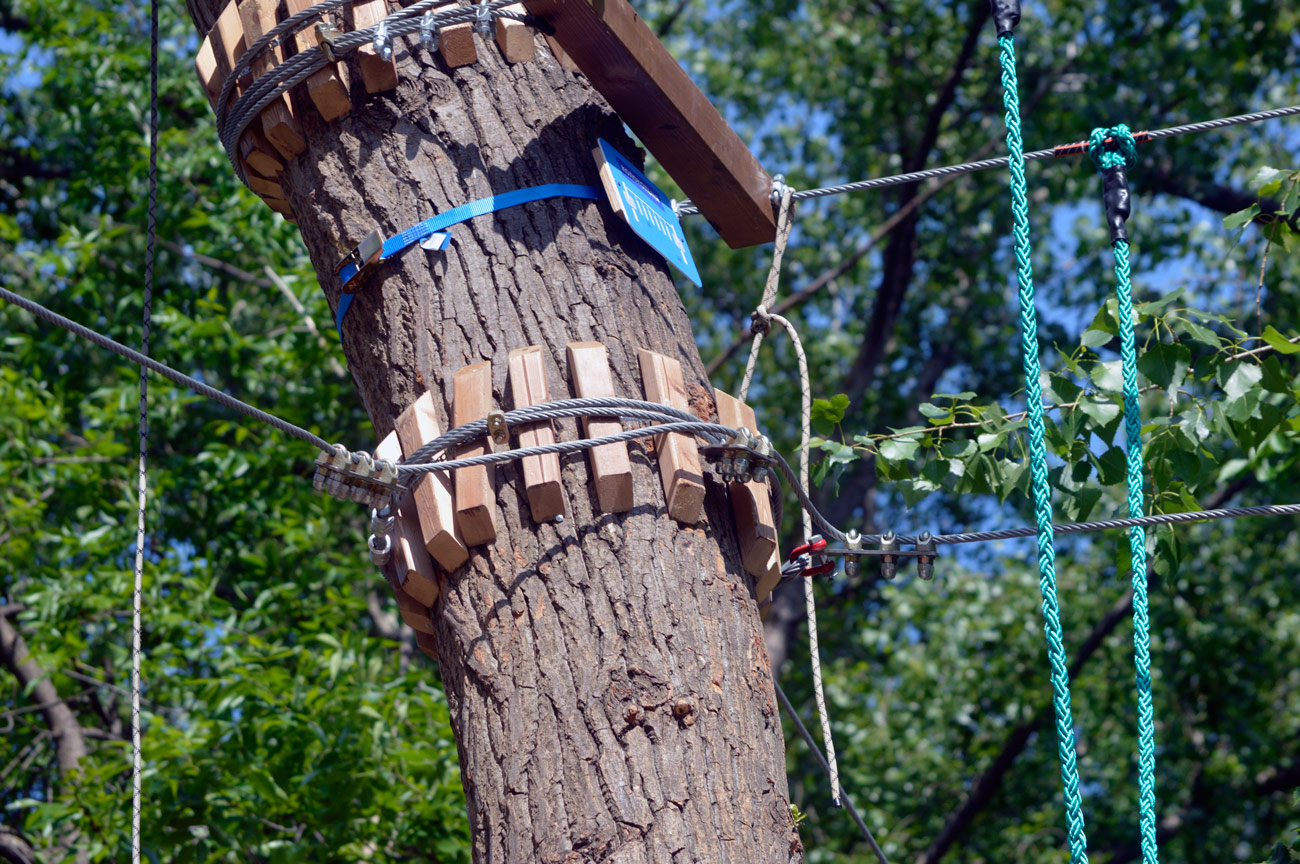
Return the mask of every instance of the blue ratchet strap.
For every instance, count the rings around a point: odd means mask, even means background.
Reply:
[[[462,205],[417,224],[383,242],[381,247],[375,242],[379,236],[375,232],[345,257],[337,270],[345,288],[351,280],[368,267],[399,253],[411,245],[429,239],[423,245],[433,251],[445,250],[451,238],[445,229],[470,219],[522,204],[557,197],[569,197],[598,200],[604,196],[602,190],[592,186],[569,184],[548,184],[486,197]],[[351,293],[342,293],[336,313],[336,323],[341,337],[341,325],[355,295]]]

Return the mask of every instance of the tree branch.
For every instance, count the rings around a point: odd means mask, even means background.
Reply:
[[[76,771],[81,760],[88,753],[82,729],[74,714],[43,670],[29,656],[24,640],[5,616],[0,616],[0,663],[12,673],[24,688],[30,688],[31,698],[42,706],[42,713],[55,740],[60,772],[67,776]]]

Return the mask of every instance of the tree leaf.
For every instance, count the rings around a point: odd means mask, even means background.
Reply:
[[[1181,386],[1190,366],[1192,352],[1185,346],[1178,343],[1156,343],[1137,358],[1137,368],[1148,380],[1166,390],[1175,391]]]
[[[1223,218],[1223,224],[1226,229],[1233,230],[1239,228],[1245,225],[1255,218],[1261,211],[1259,204],[1252,204],[1247,208],[1228,215]]]
[[[1263,336],[1264,341],[1280,353],[1289,355],[1291,354],[1300,353],[1300,345],[1296,342],[1300,341],[1300,337],[1295,337],[1296,341],[1287,338],[1273,327],[1272,325],[1268,325],[1265,329]]]

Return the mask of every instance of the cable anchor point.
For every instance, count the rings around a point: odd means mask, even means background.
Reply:
[[[376,26],[373,42],[374,51],[379,55],[382,60],[386,62],[392,59],[393,43],[388,27],[387,19],[382,19]]]
[[[509,441],[509,427],[504,413],[498,409],[489,413],[486,419],[487,429],[493,443],[497,445],[507,445]]]
[[[849,550],[858,550],[862,549],[862,536],[857,530],[850,530],[845,536],[845,547]],[[845,555],[844,571],[846,578],[853,578],[857,576],[859,571],[859,566],[856,555]]]
[[[423,14],[420,25],[420,42],[423,49],[427,52],[432,53],[438,49],[440,31],[435,22],[434,10],[430,9]]]
[[[898,555],[899,545],[894,531],[888,531],[882,536],[880,541],[881,563],[880,567],[881,577],[887,580],[894,580],[897,575]]]
[[[338,60],[335,48],[336,41],[342,36],[341,31],[331,23],[321,21],[314,26],[319,46],[326,57],[331,63]]]
[[[474,30],[484,41],[492,39],[492,19],[490,7],[488,3],[480,3],[475,8]]]
[[[934,564],[937,553],[937,544],[932,534],[927,531],[919,535],[915,546],[917,553],[917,565],[919,578],[926,581],[934,579]]]

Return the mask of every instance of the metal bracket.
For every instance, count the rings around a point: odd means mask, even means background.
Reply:
[[[336,444],[332,454],[323,453],[316,459],[316,472],[313,479],[313,487],[341,500],[370,504],[374,507],[384,507],[397,489],[397,471],[393,463],[385,460],[376,460],[366,453],[351,453],[344,446]]]
[[[330,62],[335,62],[338,58],[335,52],[335,44],[342,35],[341,31],[331,23],[320,21],[314,26],[320,48]]]
[[[424,50],[431,53],[438,50],[440,31],[435,25],[434,13],[431,8],[422,15],[420,26],[420,43]]]
[[[387,18],[379,21],[376,27],[373,43],[374,50],[384,62],[391,60],[393,48],[393,43],[391,35],[389,34]]]
[[[486,419],[488,431],[493,442],[498,445],[504,445],[508,444],[509,438],[509,428],[504,413],[498,409],[489,413]]]
[[[475,7],[476,11],[474,25],[474,30],[479,36],[485,40],[490,40],[492,37],[492,20],[490,6],[486,3],[481,3]]]

